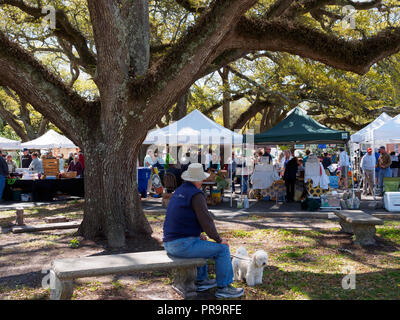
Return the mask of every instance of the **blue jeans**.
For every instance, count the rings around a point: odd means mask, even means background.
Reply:
[[[5,189],[6,177],[7,176],[0,175],[0,200],[2,199],[4,190]]]
[[[171,241],[164,242],[164,247],[168,254],[181,258],[195,258],[214,259],[215,261],[217,287],[225,287],[233,282],[233,270],[231,260],[229,247],[224,244],[220,244],[213,242],[202,240],[198,237],[187,237]],[[207,264],[197,268],[197,281],[208,279]]]
[[[383,178],[386,177],[391,177],[391,169],[389,168],[385,168],[387,169],[380,168],[379,172],[378,173],[379,181],[379,185],[380,189],[383,189]]]
[[[239,178],[241,190],[241,193],[245,194],[247,193],[248,185],[248,176],[240,176]],[[243,178],[243,182],[242,180]]]

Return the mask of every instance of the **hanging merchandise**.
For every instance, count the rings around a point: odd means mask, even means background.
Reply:
[[[153,186],[157,195],[157,196],[161,196],[162,192],[163,194],[163,189],[160,177],[159,178],[158,170],[157,168],[153,168],[153,174],[151,178],[152,182],[152,186]]]

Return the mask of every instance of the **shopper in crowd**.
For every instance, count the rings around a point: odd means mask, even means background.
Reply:
[[[144,159],[144,167],[148,168],[152,167],[152,166],[154,163],[154,155],[153,150],[149,149],[147,152],[147,153]]]
[[[232,183],[231,188],[232,186],[232,191],[235,192],[235,181],[236,177],[237,161],[236,161],[234,152],[232,152],[232,156],[231,159],[228,160],[228,173]]]
[[[367,150],[367,154],[364,155],[361,160],[360,166],[362,170],[363,176],[363,195],[367,195],[367,189],[370,195],[374,195],[374,183],[373,178],[374,174],[374,170],[376,166],[376,161],[375,157],[372,153],[372,148],[368,148]]]
[[[324,155],[322,160],[322,164],[325,170],[326,169],[332,164],[331,158],[329,157],[328,153],[324,153]]]
[[[59,154],[58,156],[59,162],[59,171],[62,172],[64,171],[64,161],[63,154]]]
[[[390,166],[392,162],[390,155],[386,152],[386,150],[384,146],[379,147],[380,157],[378,158],[379,176],[379,187],[382,192],[383,190],[383,178],[386,177],[391,177],[391,170]]]
[[[376,165],[375,172],[375,184],[378,185],[379,185],[379,173],[380,169],[378,165]],[[378,163],[378,158],[379,160],[380,154],[379,149],[375,149],[375,155],[376,163]]]
[[[283,178],[284,182],[285,180],[286,190],[286,199],[289,203],[294,201],[295,190],[295,186],[298,169],[298,161],[294,154],[294,150],[291,150],[291,152],[287,151],[285,151],[286,157],[288,159],[285,163],[285,168]],[[289,155],[288,157],[287,155],[288,153]]]
[[[85,169],[85,162],[84,155],[81,149],[78,154],[79,158],[79,162],[81,163],[82,168],[82,172],[81,176],[83,177]]]
[[[12,158],[12,155],[10,154],[7,155],[7,160],[8,170],[10,174],[13,173],[15,173],[17,168],[18,168],[18,167],[16,163]]]
[[[29,150],[26,148],[25,148],[21,151],[23,151],[23,155],[21,157],[21,167],[24,168],[28,168],[32,161],[32,158],[30,154],[29,155]]]
[[[4,189],[5,189],[6,179],[9,174],[8,167],[7,163],[3,156],[2,150],[0,148],[0,202],[4,201],[2,200]]]
[[[273,160],[273,156],[269,153],[271,153],[271,148],[272,147],[268,146],[265,149],[265,151],[263,155],[264,157],[268,157],[269,159],[268,163],[271,164],[272,164]]]
[[[39,158],[39,156],[37,152],[33,152],[35,153],[32,153],[32,160],[29,166],[29,170],[38,173],[43,173],[43,167],[42,162]]]
[[[303,159],[301,158],[297,158],[298,160],[298,173],[300,176],[302,171],[303,172],[305,171],[303,163]]]
[[[68,167],[67,172],[77,172],[77,176],[81,176],[83,169],[81,164],[79,160],[79,155],[75,155],[74,158],[74,160],[70,163]]]
[[[306,166],[306,162],[311,153],[311,151],[307,149],[305,152],[306,156],[304,157],[303,158],[303,164],[304,168]]]
[[[67,160],[67,165],[71,164],[69,163],[73,161],[73,156],[74,156],[73,152],[70,152]]]
[[[391,175],[392,177],[396,177],[398,176],[399,160],[398,155],[397,157],[394,151],[390,153],[392,164],[390,165],[391,171]]]
[[[344,149],[345,148],[340,148],[339,161],[340,170],[342,179],[342,188],[345,190],[349,189],[348,188],[348,175],[349,171],[350,163],[349,157],[347,153]]]
[[[212,163],[213,157],[212,149],[210,147],[208,151],[208,152],[205,157],[205,161],[204,166],[205,164],[205,170],[207,170],[212,167]]]

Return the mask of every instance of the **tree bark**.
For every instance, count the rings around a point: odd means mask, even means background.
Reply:
[[[188,94],[189,92],[187,91],[178,101],[176,106],[173,112],[172,113],[172,120],[174,121],[178,121],[185,116],[186,116],[187,112]]]
[[[230,101],[231,96],[229,92],[229,69],[225,68],[223,68],[221,73],[220,74],[223,84],[223,123],[224,127],[229,128],[230,128]]]
[[[84,144],[85,156],[85,213],[83,221],[79,229],[78,233],[88,239],[94,240],[100,237],[106,237],[109,248],[120,248],[125,246],[127,237],[148,237],[152,232],[150,225],[144,216],[138,191],[137,178],[137,166],[136,162],[140,146],[143,139],[142,135],[138,135],[129,146],[122,144],[116,149],[110,142],[102,141],[96,137],[87,137]]]

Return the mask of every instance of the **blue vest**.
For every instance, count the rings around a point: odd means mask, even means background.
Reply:
[[[164,223],[164,232],[163,241],[166,242],[182,238],[191,237],[199,237],[203,231],[197,219],[197,217],[191,205],[191,201],[193,196],[199,193],[204,193],[190,182],[184,182],[181,186],[176,189],[169,202]]]

